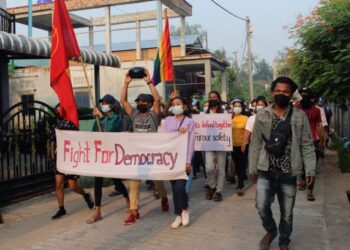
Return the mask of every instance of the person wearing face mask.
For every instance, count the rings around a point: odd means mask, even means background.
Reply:
[[[320,149],[324,144],[323,136],[324,132],[322,125],[321,112],[315,105],[312,101],[314,97],[314,93],[309,88],[305,87],[299,90],[299,92],[302,97],[300,104],[300,109],[305,112],[308,118],[312,134],[313,141],[315,146],[316,164],[319,158],[320,153]],[[314,201],[315,199],[313,194],[314,182],[310,183],[310,185],[307,185],[307,201]],[[303,181],[299,187],[299,190],[305,190],[305,173],[301,176]]]
[[[295,203],[296,193],[296,180],[298,175],[302,174],[304,165],[308,185],[312,183],[315,175],[316,164],[316,160],[311,132],[306,114],[298,109],[293,107],[291,104],[293,94],[298,87],[292,79],[281,76],[272,82],[271,89],[274,100],[274,104],[260,110],[256,116],[249,152],[249,168],[252,182],[256,184],[256,207],[259,213],[264,228],[267,232],[263,237],[259,243],[260,250],[267,250],[279,231],[279,250],[289,250],[288,246],[290,242],[290,238],[293,228],[293,211]],[[280,211],[280,222],[278,228],[273,217],[271,206],[276,194],[278,199]],[[273,142],[279,142],[279,138],[283,138],[285,143],[281,144],[273,144]],[[282,130],[286,131],[284,135],[279,135],[275,132]],[[277,149],[272,145],[279,145]]]
[[[222,192],[224,187],[225,179],[225,168],[226,158],[227,152],[221,151],[206,151],[205,154],[205,162],[207,178],[208,190],[205,197],[208,200],[213,200],[217,202],[222,201]],[[216,91],[210,91],[209,93],[208,108],[205,114],[214,113],[224,113],[224,110],[222,108],[222,103],[220,94]]]
[[[122,119],[123,119],[123,114],[119,112],[117,114],[116,106],[118,105],[118,101],[110,94],[106,94],[99,102],[100,103],[101,111],[97,108],[94,108],[93,113],[99,120],[99,125],[95,122],[92,130],[96,132],[120,132],[124,131]],[[103,183],[103,177],[95,177],[95,184],[94,188],[95,200],[95,210],[92,216],[87,220],[87,224],[92,224],[102,219],[101,210],[102,191]],[[129,207],[129,196],[126,188],[121,179],[113,179],[114,184],[116,190],[120,192],[124,197],[126,201],[127,207]]]
[[[135,101],[137,105],[135,109],[128,101],[128,87],[132,80],[128,72],[125,77],[121,93],[121,102],[125,111],[131,118],[133,126],[133,133],[153,133],[157,132],[161,117],[160,107],[161,99],[157,90],[151,80],[148,70],[146,68],[144,80],[147,84],[150,90],[151,94],[139,94]],[[138,210],[139,200],[139,191],[141,180],[130,180],[130,193],[129,191],[130,202],[129,217],[124,221],[124,225],[130,225],[138,221],[140,217]],[[153,181],[161,197],[161,206],[163,212],[169,212],[169,207],[166,190],[163,181]]]
[[[268,104],[265,97],[263,96],[258,96],[256,99],[256,105],[255,110],[253,113],[253,115],[248,118],[245,128],[243,143],[242,147],[241,148],[242,152],[246,152],[246,149],[249,148],[249,144],[255,121],[256,115],[257,112],[268,105]]]
[[[171,102],[171,106],[168,111],[174,115],[165,118],[159,130],[161,132],[168,132],[166,133],[177,132],[184,133],[188,132],[188,139],[186,165],[183,170],[189,174],[192,168],[191,163],[194,151],[194,134],[195,124],[193,120],[189,117],[184,114],[188,114],[189,107],[185,99],[174,95],[174,92],[170,98]],[[189,224],[188,195],[186,189],[187,180],[172,180],[171,183],[173,194],[174,212],[176,216],[175,221],[171,224],[171,228],[179,228],[181,225],[186,226]]]
[[[238,195],[243,195],[244,181],[246,174],[246,164],[247,160],[245,159],[247,155],[245,151],[241,152],[241,148],[243,144],[244,133],[244,129],[248,119],[248,117],[242,114],[243,107],[245,102],[240,98],[236,98],[231,101],[231,105],[233,106],[232,131],[233,146],[233,150],[231,154],[236,167],[237,174],[238,178],[238,185],[237,187],[238,191]]]

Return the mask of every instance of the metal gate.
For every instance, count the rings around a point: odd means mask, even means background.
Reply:
[[[28,195],[40,192],[49,188],[54,187],[54,170],[49,165],[49,130],[55,119],[55,113],[53,108],[43,102],[31,100],[18,103],[14,105],[6,112],[1,116],[0,147],[0,204],[6,203],[12,200]]]

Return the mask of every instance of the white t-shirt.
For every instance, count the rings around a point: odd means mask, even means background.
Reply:
[[[246,130],[252,133],[253,131],[255,120],[256,116],[255,114],[251,116],[250,116],[247,121],[245,128],[245,130]]]

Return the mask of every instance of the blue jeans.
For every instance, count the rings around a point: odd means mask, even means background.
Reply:
[[[256,207],[258,210],[264,229],[268,232],[272,232],[277,231],[277,227],[271,209],[271,205],[274,201],[275,195],[277,194],[280,209],[280,213],[279,236],[279,246],[288,246],[293,227],[293,209],[295,204],[296,192],[296,176],[289,176],[284,174],[276,175],[272,174],[271,172],[259,171],[256,192]]]

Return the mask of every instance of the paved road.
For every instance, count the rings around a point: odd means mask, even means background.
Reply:
[[[92,212],[85,207],[81,198],[75,194],[70,192],[66,194],[66,209],[70,216],[52,222],[50,218],[56,211],[57,207],[54,194],[49,194],[3,208],[3,214],[6,224],[0,226],[0,249],[91,249],[225,249],[250,250],[258,249],[258,242],[264,233],[256,210],[254,206],[255,186],[249,186],[243,197],[238,197],[232,185],[226,184],[223,201],[219,203],[204,200],[204,178],[200,175],[199,179],[195,180],[190,198],[191,222],[190,227],[175,229],[171,229],[170,225],[174,217],[172,209],[169,213],[162,213],[160,209],[160,201],[154,199],[152,194],[146,191],[144,184],[141,194],[141,221],[133,225],[125,226],[121,223],[127,216],[123,198],[119,197],[110,198],[107,194],[113,189],[109,187],[104,189],[103,206],[103,221],[88,226],[85,222]],[[336,154],[329,152],[320,169],[315,190],[316,202],[306,202],[305,191],[300,191],[297,196],[294,220],[294,230],[290,249],[327,250],[349,249],[350,243],[349,231],[350,225],[350,208],[344,191],[350,188],[350,174],[340,174],[336,166]],[[271,247],[272,250],[278,249],[276,240]],[[279,216],[276,204],[274,209],[277,220]]]

